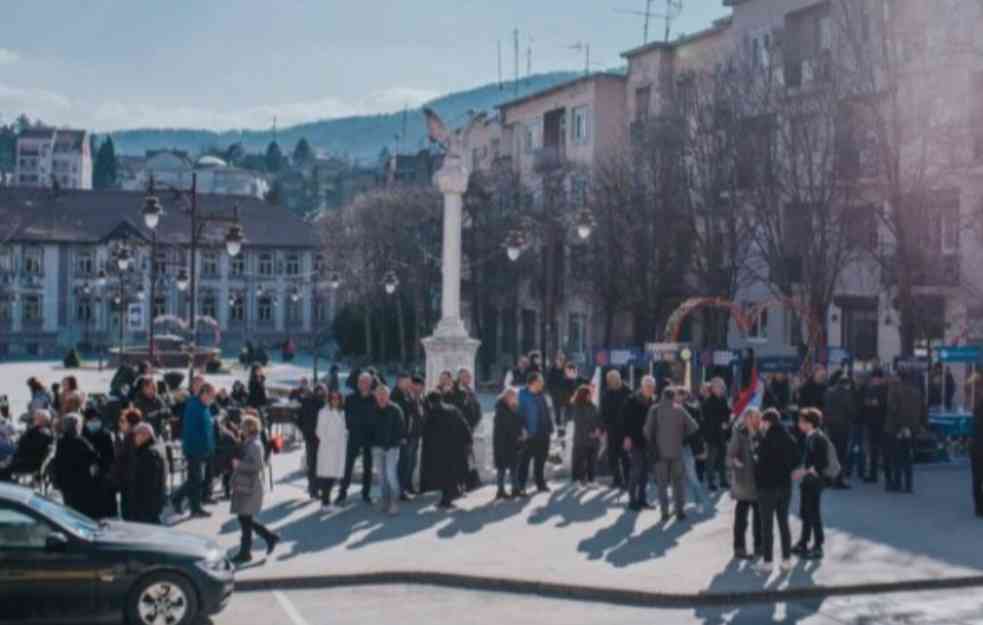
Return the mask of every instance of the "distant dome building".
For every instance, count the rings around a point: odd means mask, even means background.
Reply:
[[[203,169],[224,168],[228,166],[227,162],[220,158],[213,155],[205,155],[198,159],[196,163],[196,168]]]
[[[152,175],[159,188],[190,189],[193,175],[197,177],[197,190],[201,193],[206,193],[249,196],[263,198],[269,192],[269,184],[264,174],[231,166],[222,158],[212,155],[205,155],[193,161],[186,152],[171,150],[148,151],[142,168],[127,175],[121,186],[126,190],[146,190]]]

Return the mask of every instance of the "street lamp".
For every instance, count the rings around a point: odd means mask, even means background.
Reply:
[[[97,287],[102,288],[106,286],[108,279],[107,274],[105,270],[100,270],[97,275]]]
[[[578,213],[575,219],[575,223],[578,236],[581,240],[585,240],[589,238],[592,232],[594,225],[594,220],[591,212],[587,209],[581,209]]]
[[[225,237],[225,241],[228,254],[233,257],[238,256],[241,250],[244,239],[244,235],[242,227],[238,224],[233,224],[229,229]]]
[[[183,292],[187,290],[189,286],[189,277],[188,273],[186,269],[180,269],[177,275],[176,280],[176,285],[179,290]]]
[[[341,277],[339,272],[335,271],[330,274],[328,278],[328,285],[332,290],[336,290],[340,288],[341,282]]]
[[[150,188],[145,199],[143,211],[144,221],[148,229],[155,231],[158,225],[163,212],[159,199],[153,195],[153,180],[151,180]]]
[[[117,250],[116,257],[116,262],[118,267],[121,272],[124,272],[128,270],[132,261],[132,256],[128,248],[122,246]]]
[[[398,277],[394,271],[390,270],[385,273],[383,279],[383,285],[386,293],[390,295],[394,294],[399,285]]]
[[[512,230],[507,235],[505,243],[507,255],[510,261],[516,262],[521,255],[526,242],[524,233],[520,230]]]

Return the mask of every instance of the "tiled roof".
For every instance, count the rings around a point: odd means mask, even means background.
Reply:
[[[112,190],[108,191],[62,190],[55,194],[50,189],[0,188],[0,241],[96,243],[104,240],[123,224],[148,240],[152,234],[143,224],[142,210],[145,196],[143,192]],[[240,220],[246,236],[246,246],[317,248],[320,244],[318,232],[308,223],[285,208],[274,206],[256,198],[238,196],[198,194],[198,214],[232,216],[234,207],[238,204]],[[158,196],[165,210],[158,227],[159,240],[166,244],[187,244],[190,240],[190,219],[183,210],[185,204],[171,192],[163,191]],[[226,223],[212,223],[205,230],[204,240],[221,242],[228,227]]]
[[[499,104],[496,108],[500,111],[549,95],[554,94],[581,83],[599,80],[607,80],[626,81],[626,75],[612,72],[597,72],[554,85],[548,88]]]

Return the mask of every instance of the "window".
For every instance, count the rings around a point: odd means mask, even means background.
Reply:
[[[774,117],[767,115],[745,120],[742,125],[741,134],[743,135],[738,143],[738,160],[736,164],[736,183],[739,189],[747,189],[766,182],[770,180],[775,147],[775,130]]]
[[[42,299],[40,295],[32,294],[23,297],[23,321],[26,323],[40,323],[42,320]]]
[[[258,321],[262,323],[272,323],[273,319],[273,299],[269,296],[264,296],[258,299],[257,316]]]
[[[535,310],[527,309],[523,309],[521,315],[521,351],[526,354],[535,348],[536,338],[536,320],[537,316]]]
[[[24,263],[23,268],[25,273],[35,275],[41,275],[43,272],[43,249],[36,246],[29,246],[24,249]]]
[[[300,256],[296,253],[287,254],[286,261],[286,275],[298,275],[300,272]]]
[[[855,358],[865,360],[877,357],[879,318],[877,300],[873,298],[854,297],[846,301],[842,299],[837,302],[841,307],[843,345]]]
[[[637,88],[635,92],[635,103],[636,109],[635,116],[636,122],[643,122],[648,119],[651,103],[651,86],[644,86],[646,87]]]
[[[217,319],[217,304],[215,295],[209,294],[204,297],[201,302],[199,312],[202,316],[209,317],[213,319]]]
[[[785,341],[787,345],[795,347],[803,344],[802,320],[797,311],[785,309],[784,313]]]
[[[750,326],[748,330],[748,338],[761,341],[768,338],[769,309],[766,307],[760,309],[755,317],[750,320]],[[756,309],[756,304],[745,304],[745,313],[750,314]]]
[[[782,224],[785,249],[790,252],[802,253],[809,248],[812,235],[812,209],[809,205],[787,204],[784,209]]]
[[[785,82],[787,86],[795,88],[800,87],[811,80],[828,80],[831,76],[831,52],[833,45],[833,26],[828,2],[824,2],[787,15],[785,21],[784,53],[785,61]]]
[[[202,257],[201,273],[203,277],[217,277],[219,274],[219,262],[218,253],[211,251],[204,253]]]
[[[878,250],[879,244],[877,205],[864,205],[845,209],[848,226],[847,234],[848,240],[852,247],[870,252]]]
[[[153,309],[153,318],[156,319],[156,318],[167,314],[166,296],[159,295],[155,297]]]
[[[0,323],[9,323],[12,319],[11,308],[11,304],[9,300],[0,301]]]
[[[13,255],[9,249],[0,250],[0,273],[12,273],[14,268]]]
[[[750,45],[750,49],[752,68],[756,70],[761,69],[765,70],[769,69],[771,62],[771,37],[770,33],[764,32],[760,32],[751,36]]]
[[[259,255],[259,265],[258,274],[268,276],[273,274],[274,260],[273,253],[265,252]]]
[[[316,322],[320,324],[330,321],[330,307],[329,303],[320,298],[319,298],[314,301],[314,317]]]
[[[45,549],[48,537],[53,531],[52,526],[38,518],[21,511],[8,507],[0,507],[0,548],[7,549]]]
[[[245,274],[246,260],[244,254],[241,253],[236,256],[231,258],[230,265],[230,275],[236,277],[240,277]]]
[[[568,329],[567,352],[577,354],[586,352],[586,337],[585,333],[586,323],[586,316],[582,313],[571,313],[569,316]]]
[[[93,318],[93,310],[92,301],[88,298],[83,298],[78,300],[76,310],[76,318],[78,321],[87,322]]]
[[[590,142],[591,107],[587,106],[573,108],[573,118],[572,131],[574,144],[586,144]]]
[[[524,149],[526,153],[531,153],[540,148],[542,143],[542,139],[543,125],[541,120],[536,120],[526,124],[525,128],[524,143]]]
[[[325,266],[325,260],[323,254],[315,254],[313,261],[313,269],[315,273],[320,273],[324,270]]]
[[[302,323],[303,299],[299,299],[298,301],[294,301],[290,298],[287,298],[287,322],[291,324],[297,324]]]
[[[245,319],[245,310],[244,299],[241,295],[232,297],[229,316],[231,322],[242,323]]]
[[[166,251],[158,251],[155,261],[155,267],[154,269],[157,275],[167,275],[168,256]]]

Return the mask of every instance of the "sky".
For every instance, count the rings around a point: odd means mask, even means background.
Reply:
[[[498,43],[501,42],[504,78],[514,75],[513,29],[519,28],[521,74],[527,72],[527,49],[532,48],[532,73],[584,68],[586,53],[571,48],[578,43],[590,44],[593,69],[621,66],[620,52],[642,44],[643,20],[644,0],[87,0],[3,0],[0,20],[0,122],[8,122],[22,112],[46,122],[103,131],[140,127],[180,127],[226,129],[271,127],[275,115],[281,126],[331,117],[386,112],[417,106],[434,97],[498,80]],[[696,32],[727,13],[721,0],[683,0],[683,9],[673,24],[673,34]],[[663,37],[664,22],[657,16],[651,26],[652,39]],[[664,11],[664,0],[653,0],[653,11]]]

